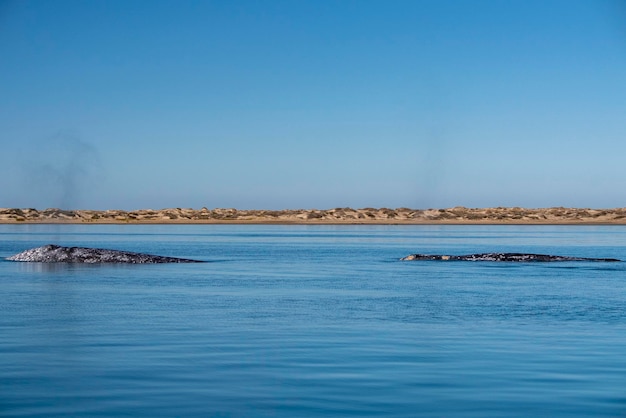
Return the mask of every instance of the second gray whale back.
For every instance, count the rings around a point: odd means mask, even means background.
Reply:
[[[607,262],[619,262],[619,259],[607,258],[596,258],[576,257],[553,255],[524,253],[483,253],[463,255],[440,255],[418,254],[411,254],[400,259],[404,261],[421,260],[463,261],[482,261],[505,262],[544,262],[567,261],[584,261]]]
[[[123,263],[134,264],[157,263],[189,263],[202,262],[195,260],[155,255],[125,251],[95,248],[77,247],[67,247],[51,244],[27,250],[7,258],[6,260],[24,262],[63,263]]]

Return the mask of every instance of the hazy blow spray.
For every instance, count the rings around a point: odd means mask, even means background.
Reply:
[[[35,201],[46,207],[57,207],[65,209],[76,209],[78,205],[85,204],[84,200],[87,195],[96,191],[104,172],[99,151],[94,145],[81,139],[77,135],[66,132],[60,132],[45,140],[36,142],[29,146],[24,161],[25,177],[30,191],[37,194]]]

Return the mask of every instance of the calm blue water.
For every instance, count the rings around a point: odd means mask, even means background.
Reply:
[[[583,262],[514,264],[479,262],[399,262],[399,258],[413,252],[458,254],[491,251],[515,251],[626,259],[626,227],[521,226],[98,226],[2,225],[0,229],[0,258],[46,243],[112,248],[200,259],[210,263],[157,265],[49,265],[0,261],[0,416],[215,416],[219,417],[410,416],[626,416],[626,263],[593,263]]]

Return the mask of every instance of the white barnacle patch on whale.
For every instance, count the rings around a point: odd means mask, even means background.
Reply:
[[[65,247],[51,244],[40,247],[30,249],[6,258],[8,261],[31,262],[56,263],[127,263],[134,264],[157,263],[193,263],[202,261],[188,259],[155,255],[140,253],[106,249],[79,247]]]

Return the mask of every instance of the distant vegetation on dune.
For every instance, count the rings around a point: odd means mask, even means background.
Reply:
[[[370,223],[391,224],[395,223],[418,224],[457,223],[472,224],[491,223],[500,224],[513,223],[546,224],[564,223],[569,224],[583,223],[626,224],[626,208],[604,209],[587,209],[556,207],[552,208],[531,209],[515,207],[478,208],[455,207],[446,209],[370,208],[355,209],[349,208],[338,208],[323,210],[311,209],[275,210],[201,209],[169,208],[156,210],[146,209],[130,211],[116,210],[73,210],[51,209],[40,210],[34,209],[0,209],[0,222],[5,223],[23,222],[28,223],[300,223],[304,224],[361,223]]]

